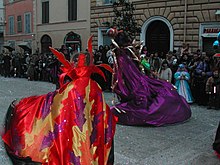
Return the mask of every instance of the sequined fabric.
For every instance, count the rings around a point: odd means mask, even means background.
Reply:
[[[109,107],[105,102],[102,90],[98,84],[90,78],[91,74],[95,72],[103,75],[100,69],[93,65],[85,66],[85,54],[80,54],[77,67],[68,62],[64,59],[63,55],[53,49],[53,51],[65,65],[62,69],[64,73],[60,75],[59,79],[61,87],[57,90],[41,96],[33,96],[22,99],[8,112],[5,132],[2,138],[10,155],[17,160],[27,161],[38,162],[43,165],[103,165],[107,164],[110,151],[115,130],[117,118],[112,114]],[[72,81],[64,83],[64,79],[67,74]]]
[[[40,96],[34,96],[22,99],[15,107],[11,116],[11,121],[10,126],[4,135],[3,140],[10,148],[13,153],[14,154],[19,157],[31,157],[32,160],[43,164],[64,165],[68,165],[72,164],[76,165],[93,164],[106,164],[111,146],[115,128],[116,118],[110,113],[109,108],[104,101],[102,91],[96,82],[95,82],[88,77],[82,77],[72,82],[70,82],[62,92],[56,91]]]

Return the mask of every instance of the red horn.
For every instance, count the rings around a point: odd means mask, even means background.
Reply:
[[[70,69],[72,67],[69,61],[66,60],[64,54],[51,47],[48,48],[51,50],[51,51],[58,59],[64,66],[65,68]]]
[[[88,40],[87,45],[88,51],[90,55],[90,65],[93,65],[93,60],[94,60],[92,46],[92,40],[93,36],[92,34]]]

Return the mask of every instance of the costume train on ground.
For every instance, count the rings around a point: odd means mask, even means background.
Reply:
[[[115,64],[113,70],[113,92],[117,94],[120,102],[110,108],[118,117],[119,123],[127,125],[147,125],[160,126],[164,125],[177,123],[187,121],[191,116],[191,111],[190,107],[184,98],[180,95],[178,93],[175,87],[170,83],[163,80],[152,78],[143,74],[138,67],[140,62],[138,56],[134,53],[136,52],[134,44],[126,33],[122,31],[117,31],[117,29],[109,29],[108,32],[115,46],[114,53]]]

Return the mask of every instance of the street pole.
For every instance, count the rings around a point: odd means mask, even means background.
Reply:
[[[186,28],[187,14],[187,0],[185,0],[185,6],[184,10],[185,8],[184,13],[184,42],[183,40],[184,44],[186,40]]]

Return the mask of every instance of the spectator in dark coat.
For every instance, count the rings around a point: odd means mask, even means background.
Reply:
[[[205,56],[204,59],[199,62],[194,71],[194,96],[195,100],[198,104],[199,105],[207,105],[208,99],[207,99],[208,97],[205,90],[206,86],[206,82],[208,78],[212,76],[212,72],[210,68],[209,59],[209,57],[207,56]]]
[[[5,77],[10,77],[11,75],[10,76],[11,65],[12,61],[10,60],[12,60],[11,56],[7,53],[6,53],[3,58],[3,62],[4,74]]]

